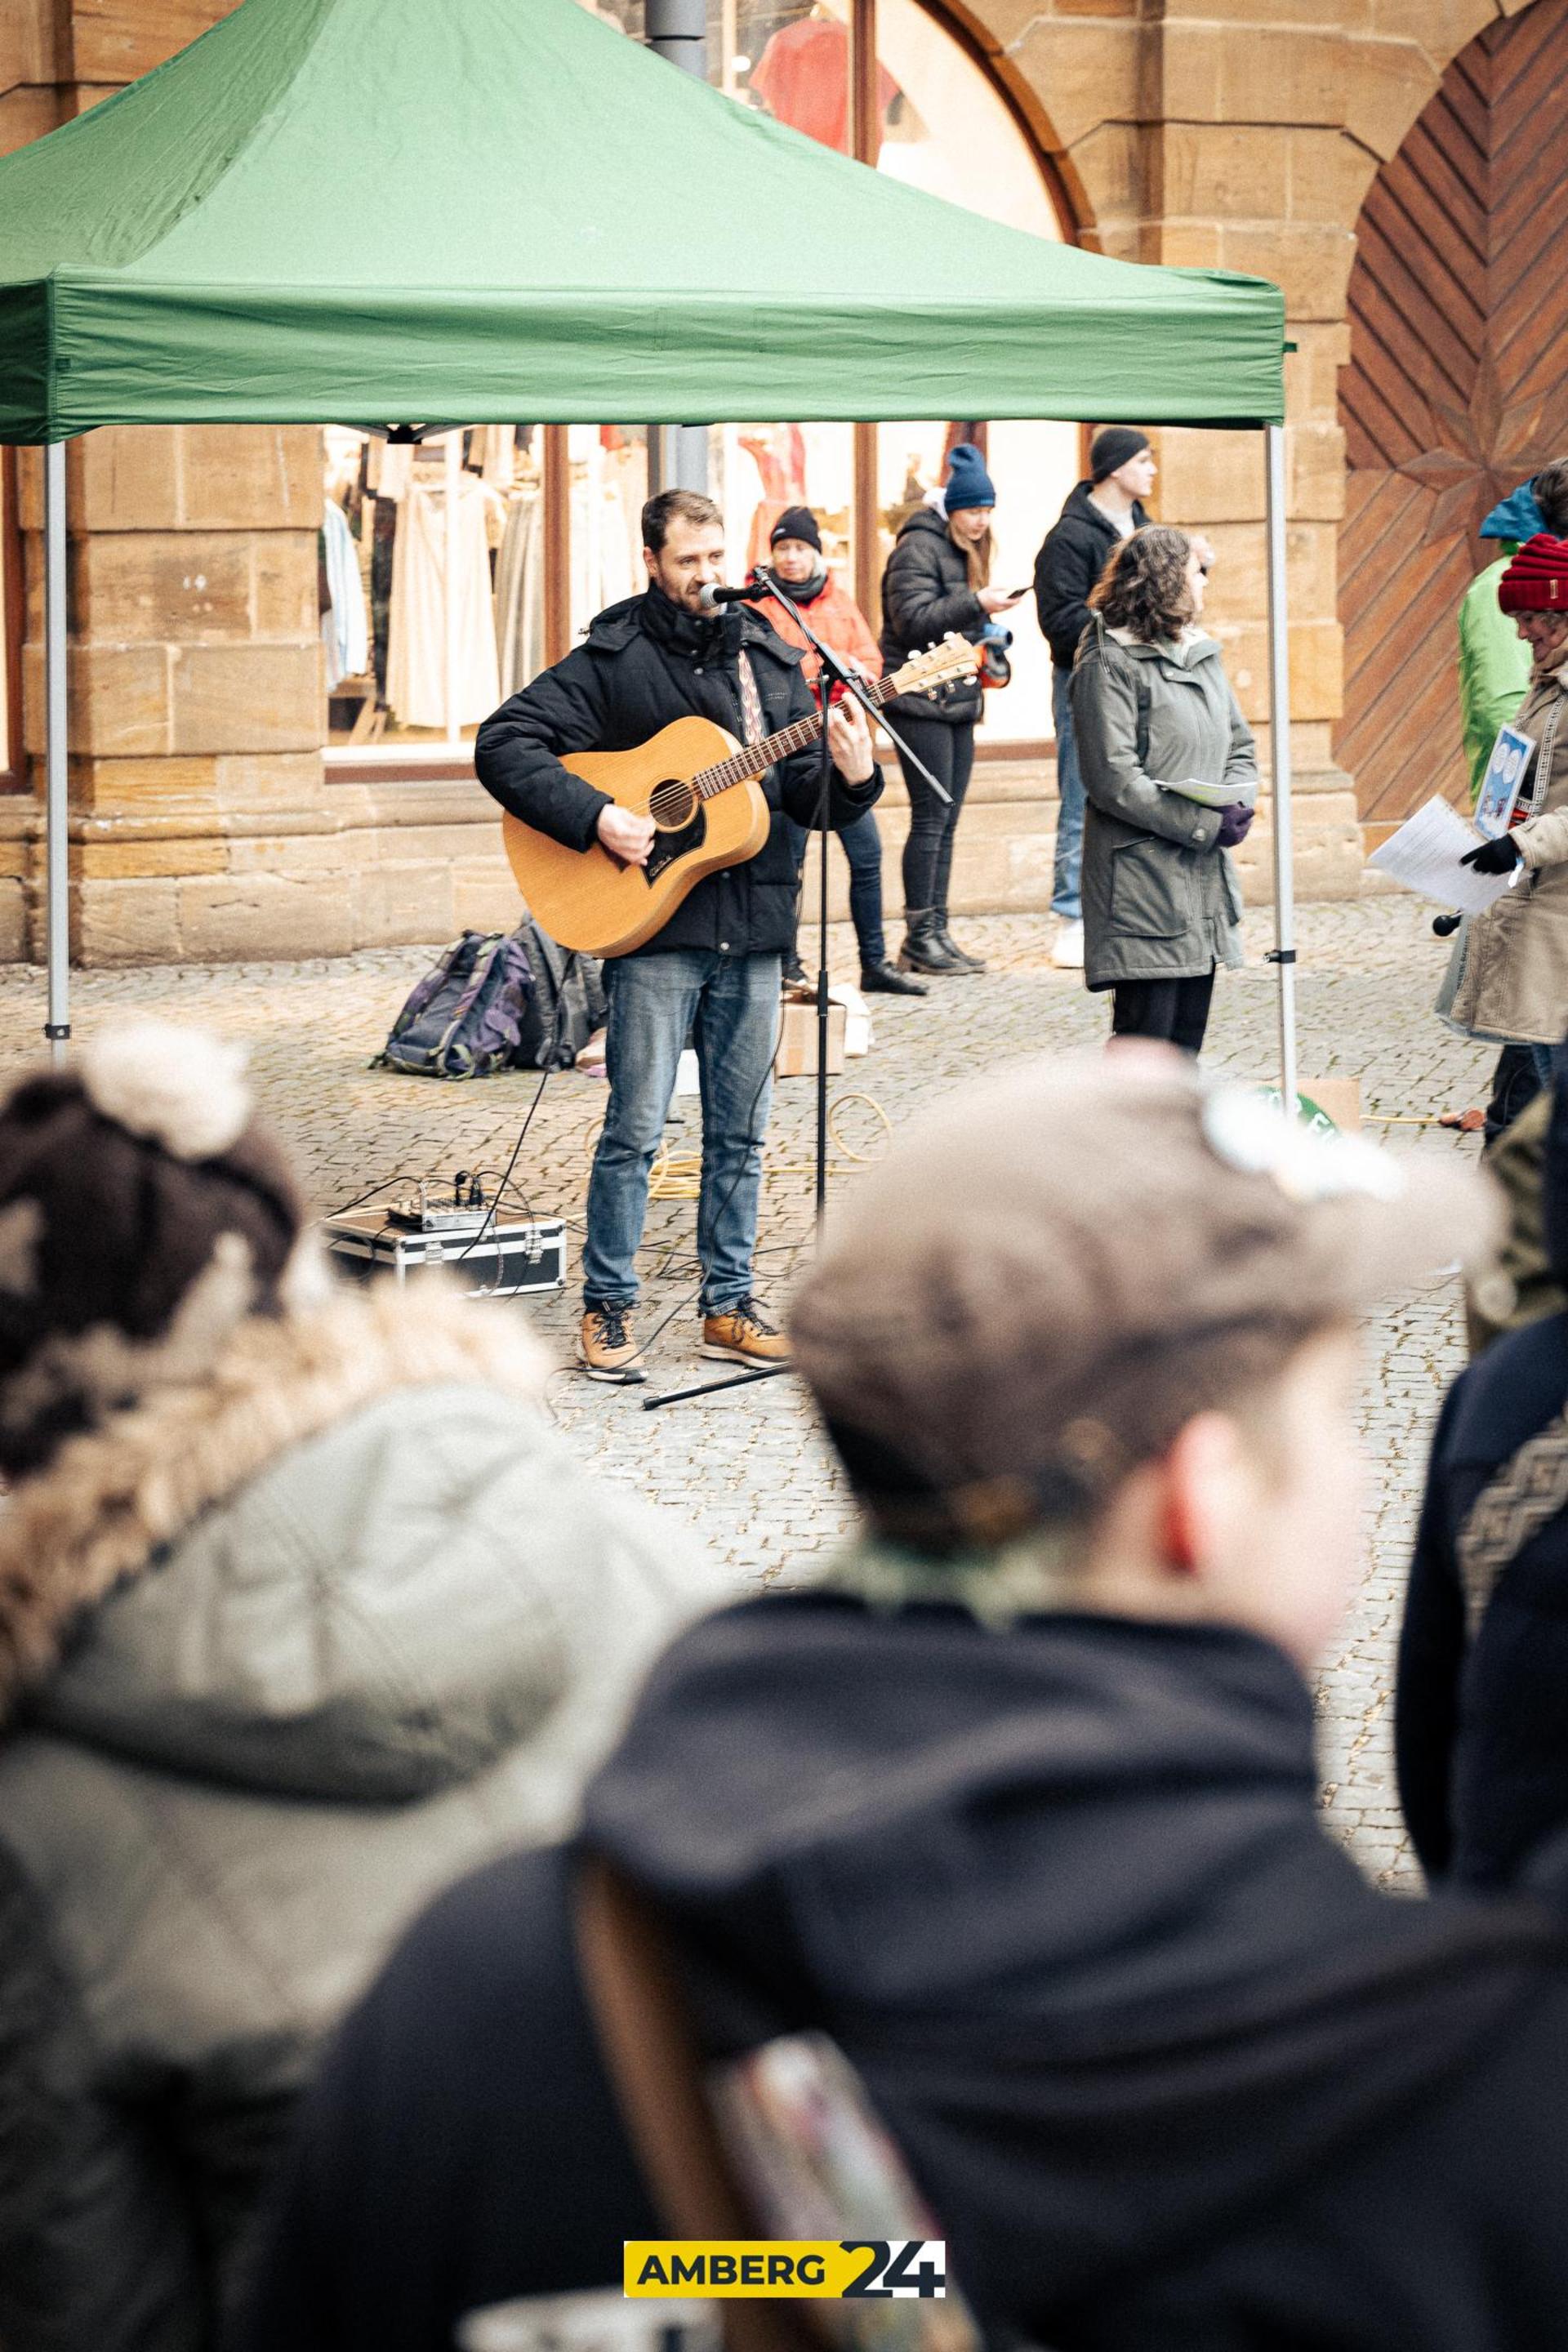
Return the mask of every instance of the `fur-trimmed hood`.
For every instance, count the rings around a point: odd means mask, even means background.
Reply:
[[[26,1700],[39,1724],[125,1753],[273,1790],[385,1798],[416,1795],[479,1769],[529,1729],[553,1699],[557,1675],[548,1612],[527,1570],[533,1547],[562,1539],[532,1507],[520,1526],[514,1496],[552,1487],[539,1457],[555,1444],[533,1410],[545,1360],[517,1322],[445,1295],[385,1289],[240,1326],[205,1382],[161,1391],[64,1446],[47,1467],[20,1484],[0,1522],[0,1709],[8,1717]]]

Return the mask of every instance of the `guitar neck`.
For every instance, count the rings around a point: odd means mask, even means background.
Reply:
[[[758,741],[745,746],[722,761],[700,772],[691,782],[700,797],[707,799],[748,779],[759,777],[777,761],[819,740],[824,723],[819,710]],[[892,698],[895,690],[889,679],[883,679],[864,686],[867,699],[878,709]]]

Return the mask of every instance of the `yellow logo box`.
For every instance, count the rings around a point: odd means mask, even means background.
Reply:
[[[626,2298],[816,2299],[942,2299],[946,2297],[946,2249],[942,2241],[805,2241],[756,2240],[749,2241],[624,2241],[623,2287]]]

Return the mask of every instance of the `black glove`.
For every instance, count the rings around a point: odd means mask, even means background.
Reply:
[[[1440,939],[1447,938],[1458,929],[1463,919],[1458,913],[1442,914],[1433,919],[1431,927],[1434,935]]]
[[[1223,805],[1219,812],[1220,823],[1215,845],[1222,848],[1234,847],[1244,840],[1252,824],[1255,812],[1248,804],[1238,803]]]
[[[1459,861],[1461,865],[1473,867],[1478,874],[1491,876],[1506,874],[1521,861],[1521,853],[1511,834],[1506,834],[1500,838],[1484,842],[1462,856]]]

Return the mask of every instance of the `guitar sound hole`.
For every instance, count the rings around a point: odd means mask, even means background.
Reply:
[[[689,823],[698,805],[697,796],[691,785],[684,780],[671,779],[660,782],[650,795],[649,813],[655,824],[664,830],[679,830]]]

